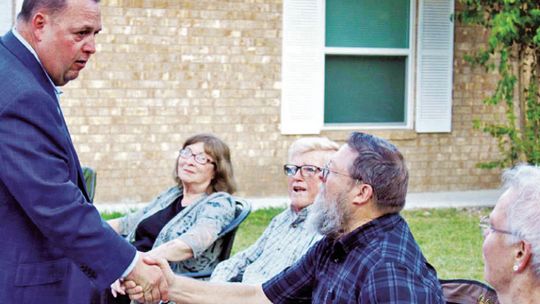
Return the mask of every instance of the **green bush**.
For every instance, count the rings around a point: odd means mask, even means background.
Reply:
[[[486,73],[496,69],[500,77],[493,94],[483,101],[488,105],[504,104],[506,120],[501,122],[485,121],[475,118],[474,127],[488,133],[497,139],[499,149],[502,155],[502,159],[479,164],[481,168],[510,167],[519,162],[526,162],[532,164],[540,164],[540,93],[538,84],[540,72],[539,60],[540,56],[540,1],[536,0],[459,0],[464,9],[457,15],[458,20],[465,24],[477,25],[487,29],[489,33],[487,48],[478,50],[465,58],[471,63],[486,68]]]

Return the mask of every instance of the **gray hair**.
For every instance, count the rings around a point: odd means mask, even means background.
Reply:
[[[511,191],[515,198],[512,204],[508,205],[506,212],[507,216],[507,224],[510,230],[517,235],[517,238],[525,240],[531,244],[532,255],[531,262],[531,266],[536,277],[540,279],[540,181],[540,167],[526,164],[520,164],[513,168],[505,171],[502,176],[503,184],[503,189]]]
[[[332,141],[325,137],[302,137],[293,142],[290,147],[288,153],[288,160],[292,159],[296,155],[302,154],[313,151],[323,151],[334,152],[338,150],[340,146],[336,142]]]
[[[352,177],[370,185],[373,188],[375,205],[377,209],[385,213],[393,213],[401,211],[405,204],[408,182],[408,171],[403,156],[395,146],[389,142],[381,138],[369,134],[358,132],[353,132],[350,137],[347,143],[351,149],[352,149],[358,154],[348,171]]]
[[[17,18],[27,23],[37,11],[41,9],[45,10],[51,14],[55,14],[61,11],[66,8],[67,4],[67,0],[24,0],[22,5],[21,10],[18,15]],[[93,0],[95,2],[99,4],[100,0]]]

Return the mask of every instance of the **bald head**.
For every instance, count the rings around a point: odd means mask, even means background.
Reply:
[[[96,52],[95,36],[101,29],[101,15],[98,0],[26,0],[18,17],[16,29],[36,53],[41,64],[55,85],[61,86],[78,77],[80,71],[84,69],[90,57]]]

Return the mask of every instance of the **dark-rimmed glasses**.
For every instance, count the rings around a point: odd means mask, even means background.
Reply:
[[[327,163],[321,170],[321,180],[323,183],[327,183],[326,182],[330,173],[335,173],[333,174],[345,176],[357,181],[357,182],[361,182],[363,180],[355,178],[348,174],[342,173],[329,169],[329,165]]]
[[[483,216],[480,220],[479,226],[481,229],[482,233],[484,237],[488,235],[491,231],[503,234],[514,235],[516,234],[510,231],[496,228],[492,226],[489,220],[489,216]]]
[[[203,165],[210,163],[215,165],[215,162],[214,162],[207,157],[204,153],[196,153],[198,154],[193,153],[191,149],[188,147],[181,149],[179,152],[179,156],[184,159],[188,159],[192,157],[193,156],[195,161],[200,164]]]
[[[314,176],[323,169],[313,165],[305,165],[299,166],[291,164],[285,164],[283,167],[285,175],[288,176],[294,176],[300,169],[300,173],[302,177],[310,177]]]

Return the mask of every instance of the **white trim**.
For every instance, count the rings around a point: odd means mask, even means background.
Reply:
[[[338,123],[340,124],[334,123],[329,124],[325,124],[321,130],[327,131],[342,130],[363,129],[370,130],[375,130],[390,129],[395,130],[400,129],[398,130],[406,129],[407,125],[404,123],[378,123],[380,124],[372,123]]]
[[[407,99],[405,106],[406,119],[405,124],[406,125],[405,129],[413,129],[414,123],[414,102],[415,90],[416,78],[415,80],[416,52],[415,44],[416,38],[416,0],[410,0],[410,15],[409,38],[409,45],[410,55],[407,59],[407,83],[405,86],[406,90],[405,94]]]
[[[323,33],[317,30],[323,16],[322,7],[323,0],[283,0],[283,34],[282,55],[281,122],[280,129],[282,134],[319,134],[324,120],[323,114],[324,108],[324,54],[322,50],[324,46]]]
[[[376,56],[410,56],[410,49],[400,48],[351,48],[331,47],[327,47],[323,50],[325,50],[325,55],[354,55],[371,56],[369,55]]]
[[[419,0],[418,51],[416,69],[416,106],[415,129],[420,133],[451,132],[452,127],[453,75],[453,66],[454,56],[453,52],[454,42],[454,23],[450,20],[455,8],[454,0]]]

